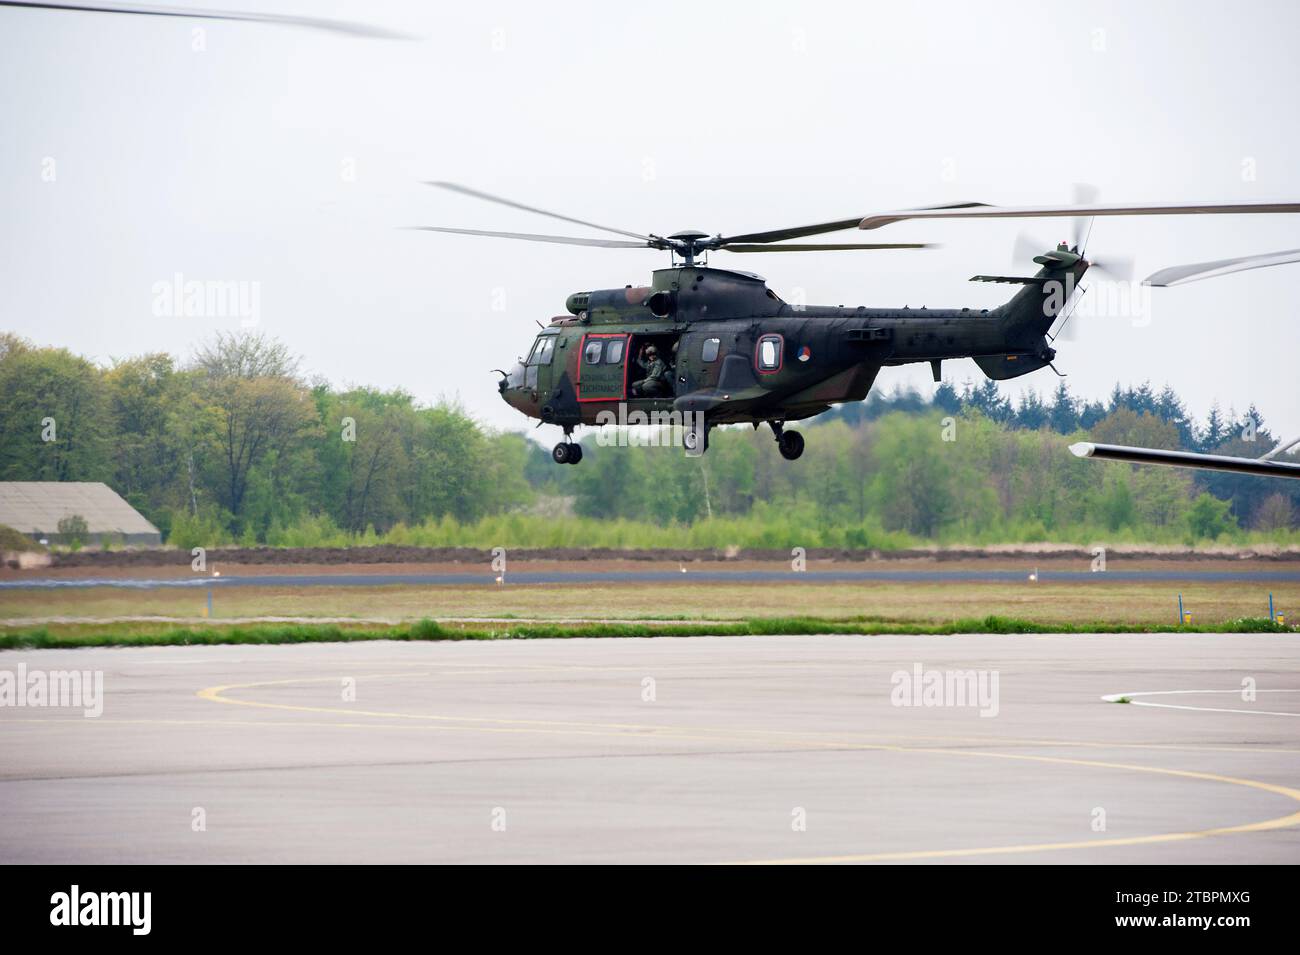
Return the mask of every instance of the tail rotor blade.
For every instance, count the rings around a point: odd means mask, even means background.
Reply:
[[[1108,255],[1104,261],[1098,262],[1089,260],[1091,267],[1102,274],[1106,280],[1119,282],[1132,282],[1134,273],[1134,259],[1129,256],[1112,256]]]
[[[1037,238],[1025,232],[1020,232],[1016,236],[1013,248],[1013,263],[1018,264],[1028,263],[1051,247]]]

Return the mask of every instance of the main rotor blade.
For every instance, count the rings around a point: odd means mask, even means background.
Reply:
[[[789,239],[806,237],[854,228],[861,219],[845,219],[813,225],[727,236],[720,241],[722,245],[729,246],[735,243],[766,243]]]
[[[425,226],[404,227],[411,230],[514,239],[540,242],[592,247],[615,248],[659,248],[650,240],[639,242],[616,240],[505,232]]]
[[[730,246],[734,243],[767,243],[822,234],[860,227],[861,217],[839,220],[812,225],[727,236],[721,239],[721,246]],[[918,211],[928,212],[930,211],[964,209],[986,207],[986,204],[977,202],[961,202],[945,205],[926,207]]]
[[[0,6],[6,7],[100,13],[108,13],[270,23],[316,29],[364,37],[390,39],[415,39],[411,35],[384,29],[367,24],[310,17],[247,12],[194,9],[175,7],[102,3],[93,4],[37,2],[33,0],[0,0]]]
[[[878,228],[896,222],[913,219],[1025,218],[1134,215],[1300,213],[1300,202],[1257,201],[1242,202],[1164,203],[1124,205],[1095,204],[1060,206],[1006,207],[994,206],[946,210],[907,211],[872,215],[861,220],[859,228],[867,230]]]
[[[1300,249],[1169,267],[1158,271],[1146,278],[1143,284],[1160,287],[1167,287],[1257,268],[1300,262]]]
[[[601,225],[541,209],[454,183],[442,181],[426,181],[425,184],[513,208],[584,226],[598,230],[649,241],[651,237],[637,233]]]
[[[926,243],[859,243],[801,244],[776,243],[774,244],[726,244],[719,247],[721,251],[748,253],[763,252],[861,250],[933,249],[933,245]]]
[[[1075,456],[1128,462],[1136,464],[1151,464],[1209,470],[1225,471],[1275,477],[1300,479],[1300,465],[1276,461],[1134,447],[1078,442],[1068,447]]]

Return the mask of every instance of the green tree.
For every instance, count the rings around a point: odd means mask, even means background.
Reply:
[[[1091,428],[1091,438],[1099,443],[1155,448],[1173,450],[1178,448],[1180,439],[1176,426],[1152,414],[1139,413],[1122,406]]]
[[[1070,394],[1066,383],[1063,378],[1058,384],[1048,411],[1048,418],[1049,426],[1059,434],[1070,434],[1079,428],[1079,415],[1077,402]]]
[[[297,377],[297,364],[283,345],[258,334],[238,335],[219,333],[212,342],[197,350],[193,364],[197,377],[197,394],[207,410],[199,419],[206,425],[200,439],[206,447],[203,456],[207,484],[218,504],[231,515],[236,532],[243,533],[245,501],[253,468],[262,463],[272,467],[264,479],[276,485],[287,476],[274,470],[274,465],[291,462],[299,445],[318,425],[317,411],[310,394]]]
[[[1187,515],[1188,529],[1194,539],[1216,539],[1225,532],[1236,527],[1236,523],[1231,516],[1229,504],[1207,493],[1202,493],[1197,497]]]
[[[161,352],[130,359],[115,361],[104,375],[111,422],[111,444],[112,476],[109,483],[134,506],[162,528],[166,528],[171,510],[185,505],[185,478],[186,457],[182,436],[175,427],[176,410],[193,384],[175,369],[172,358]]]
[[[108,454],[111,425],[104,385],[99,370],[91,363],[62,349],[30,348],[11,339],[6,341],[0,364],[0,479],[36,481],[100,481],[109,478],[111,467]]]

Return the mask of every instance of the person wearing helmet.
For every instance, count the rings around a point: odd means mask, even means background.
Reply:
[[[632,395],[638,397],[671,397],[672,391],[668,366],[659,356],[655,344],[646,344],[641,350],[636,360],[636,364],[645,376],[631,385]]]

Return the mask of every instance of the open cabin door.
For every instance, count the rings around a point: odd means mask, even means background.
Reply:
[[[624,400],[626,396],[628,365],[628,340],[630,336],[626,333],[587,333],[582,338],[579,360],[577,395],[580,402],[597,401]]]

